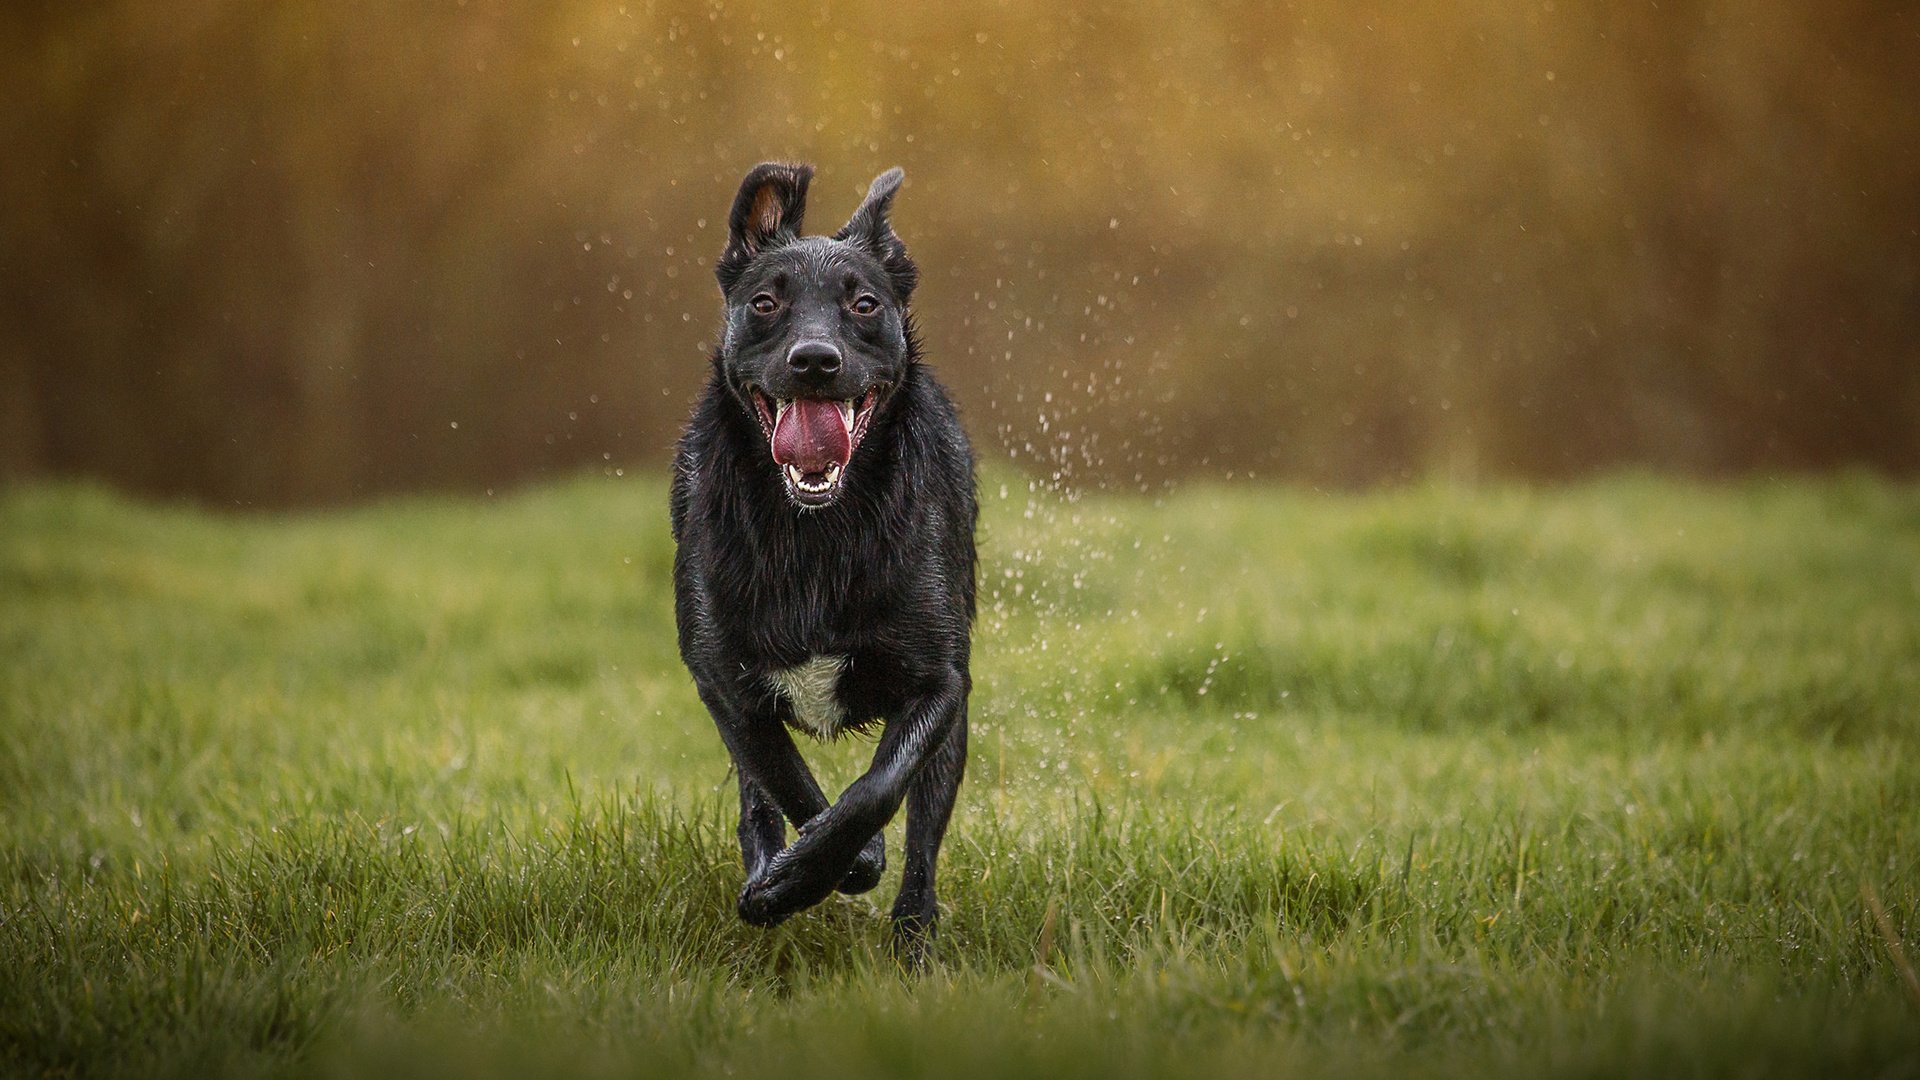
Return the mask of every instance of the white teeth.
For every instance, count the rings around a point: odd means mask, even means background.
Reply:
[[[830,491],[838,482],[842,470],[838,464],[829,464],[822,478],[817,480],[811,480],[794,465],[784,465],[785,475],[794,488],[808,494],[820,494]]]
[[[777,428],[781,416],[790,408],[793,403],[791,399],[785,400],[776,399],[775,422]]]
[[[851,400],[836,402],[837,408],[841,415],[845,428],[850,432],[853,425],[855,402]]]

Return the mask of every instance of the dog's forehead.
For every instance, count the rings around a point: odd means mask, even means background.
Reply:
[[[863,279],[877,278],[881,271],[879,263],[868,253],[854,244],[824,236],[808,236],[797,239],[766,252],[756,259],[745,277],[760,281],[782,273],[803,282],[817,282],[838,287],[846,273],[852,273]]]

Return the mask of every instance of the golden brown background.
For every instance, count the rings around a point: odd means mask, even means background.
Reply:
[[[1635,465],[1710,474],[1862,464],[1908,474],[1920,458],[1920,16],[1911,4],[1670,0],[1628,3],[981,4],[379,3],[110,0],[9,6],[0,36],[0,475],[88,474],[146,492],[250,505],[330,502],[399,489],[496,487],[561,469],[657,466],[703,374],[718,301],[710,269],[739,174],[767,157],[815,161],[812,229],[836,227],[874,173],[897,162],[909,171],[896,222],[925,271],[918,304],[931,358],[963,401],[977,444],[1074,483],[1134,487],[1199,473],[1347,484],[1429,476],[1554,478]]]

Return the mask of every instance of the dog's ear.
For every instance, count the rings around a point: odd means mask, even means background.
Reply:
[[[729,290],[754,257],[767,249],[797,238],[802,225],[807,189],[814,171],[810,165],[767,162],[756,166],[745,177],[735,199],[729,216],[727,245],[716,265],[716,275],[723,291]]]
[[[884,172],[873,181],[865,198],[846,225],[834,235],[834,239],[858,244],[870,251],[881,263],[889,277],[898,301],[903,304],[907,302],[917,283],[917,269],[890,223],[891,204],[904,179],[904,170],[896,167]]]

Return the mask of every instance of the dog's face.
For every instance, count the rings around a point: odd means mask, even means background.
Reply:
[[[908,304],[918,273],[888,221],[889,208],[904,176],[898,168],[879,176],[847,225],[831,237],[800,237],[810,166],[763,164],[747,174],[730,213],[728,244],[715,268],[725,300],[725,327],[720,356],[724,376],[739,406],[757,419],[772,466],[777,468],[792,502],[805,509],[825,508],[840,496],[854,454],[913,360]]]

